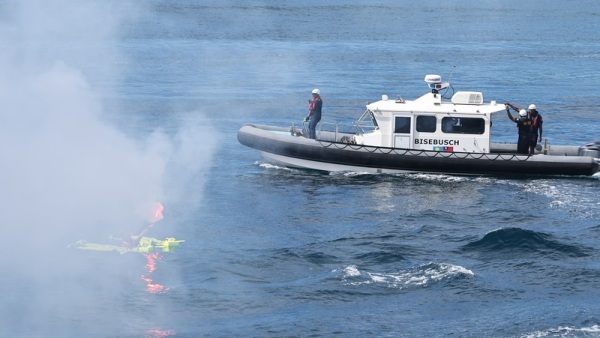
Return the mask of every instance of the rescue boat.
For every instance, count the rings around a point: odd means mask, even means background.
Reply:
[[[600,171],[600,141],[592,142],[581,146],[549,145],[547,140],[536,146],[534,155],[518,154],[516,144],[491,142],[492,115],[505,109],[504,104],[493,101],[485,103],[482,92],[456,91],[438,75],[426,75],[425,80],[431,90],[415,100],[391,99],[385,95],[378,101],[367,104],[364,112],[347,131],[336,124],[319,123],[316,140],[308,138],[307,123],[283,127],[255,124],[246,124],[239,129],[237,136],[240,143],[256,150],[269,162],[283,166],[332,172],[343,171],[374,173],[438,173],[480,175],[505,175],[546,176],[551,175],[590,176]],[[451,89],[452,95],[446,96]]]

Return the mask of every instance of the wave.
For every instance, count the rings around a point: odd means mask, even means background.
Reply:
[[[367,264],[371,265],[371,264],[375,265],[380,264],[392,263],[400,261],[405,260],[405,258],[402,254],[398,252],[388,251],[378,251],[376,252],[372,252],[361,254],[355,256],[356,259],[363,261]]]
[[[371,235],[356,237],[344,237],[321,243],[311,243],[303,246],[292,248],[281,248],[273,250],[270,261],[282,261],[288,264],[293,264],[297,263],[302,264],[307,263],[319,265],[335,264],[337,265],[349,259],[359,265],[364,265],[373,266],[401,262],[421,253],[421,249],[406,245],[396,244],[397,234],[385,234],[376,236]]]
[[[334,270],[338,275],[344,285],[358,286],[369,285],[380,286],[393,289],[403,289],[421,287],[425,287],[442,282],[471,277],[475,274],[472,271],[460,266],[442,263],[428,263],[411,269],[388,273],[384,273],[360,271],[356,265],[350,265],[338,270]]]
[[[525,229],[517,228],[503,228],[487,233],[482,239],[471,242],[461,247],[461,251],[466,252],[472,252],[492,258],[503,258],[540,256],[555,257],[584,257],[590,255],[585,252],[589,249],[579,247],[574,245],[564,244],[554,238],[552,235]]]
[[[296,262],[307,262],[311,264],[321,265],[328,264],[333,264],[338,263],[342,260],[333,254],[329,254],[325,252],[317,250],[314,248],[306,248],[292,249],[286,248],[288,249],[282,249],[276,250],[275,254],[272,259],[282,260],[288,263]]]

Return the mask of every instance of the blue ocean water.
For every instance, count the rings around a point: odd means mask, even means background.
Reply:
[[[423,76],[438,73],[458,90],[483,91],[485,100],[507,101],[523,107],[535,102],[544,119],[544,136],[551,144],[581,145],[600,139],[597,105],[599,98],[600,35],[596,34],[600,12],[600,2],[588,0],[574,2],[522,1],[304,1],[236,1],[148,0],[109,4],[91,1],[78,14],[94,19],[73,21],[85,28],[65,35],[58,21],[24,21],[51,33],[52,40],[25,33],[27,45],[19,55],[41,69],[57,60],[83,76],[100,103],[98,117],[115,132],[140,142],[172,137],[173,145],[156,151],[167,159],[160,183],[165,189],[165,217],[149,234],[186,239],[182,247],[157,259],[155,271],[148,271],[149,258],[138,254],[116,255],[51,248],[52,263],[21,270],[6,257],[2,263],[10,273],[0,278],[5,288],[0,333],[7,336],[118,337],[305,337],[309,336],[446,337],[600,337],[600,177],[525,179],[418,174],[406,175],[328,174],[284,168],[266,163],[257,152],[238,144],[235,133],[245,122],[288,126],[303,119],[311,89],[320,88],[324,103],[324,121],[349,124],[363,112],[365,103],[386,95],[413,99],[428,91]],[[27,32],[16,18],[33,16],[39,3],[26,1],[26,7],[7,0],[0,5],[1,16],[5,43],[17,29]],[[494,120],[494,141],[516,142],[516,127],[501,113]],[[81,238],[76,226],[49,242],[61,246]],[[140,275],[165,288],[155,293]],[[97,212],[84,210],[86,222],[93,223]],[[17,61],[3,54],[3,70]],[[97,189],[83,196],[99,202]],[[51,185],[59,197],[66,184]],[[45,218],[45,226],[54,227],[59,220]],[[194,142],[189,149],[182,129]],[[176,185],[179,198],[168,195]],[[47,158],[63,164],[61,155]],[[46,180],[35,187],[47,191]]]

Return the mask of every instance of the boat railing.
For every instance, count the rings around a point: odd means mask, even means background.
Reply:
[[[325,122],[321,121],[318,125],[317,138],[321,139],[325,138],[325,133],[323,132],[333,133],[333,139],[334,141],[338,140],[339,126],[336,122]]]
[[[341,125],[336,122],[321,121],[317,124],[316,131],[316,137],[320,140],[338,142],[342,141],[342,139],[356,135],[362,135],[368,132],[379,129],[377,122],[371,110],[367,109],[363,113],[352,125],[349,124]],[[301,131],[296,128],[296,124],[292,122],[291,132],[293,135],[300,136],[309,136],[308,126],[310,121],[302,120],[302,127]],[[364,127],[365,121],[371,121],[370,125]],[[364,130],[366,129],[372,129],[370,130]]]
[[[346,125],[346,126],[340,124],[336,122],[321,121],[317,124],[316,131],[316,138],[319,140],[333,142],[341,142],[342,138],[349,135],[355,135],[355,126]],[[303,120],[301,135],[308,137],[309,133],[308,128],[309,122]],[[292,135],[296,129],[295,124],[292,124]],[[301,133],[296,133],[299,135]]]
[[[366,131],[364,126],[360,124],[356,123],[353,125],[354,133],[357,135],[363,135],[366,133],[374,131],[380,129],[376,126],[368,126],[369,129],[370,130]]]
[[[356,129],[353,125],[347,124],[340,124],[336,122],[331,122],[323,121],[318,124],[317,139],[327,141],[348,143],[347,139],[351,139],[357,134]]]
[[[359,118],[354,124],[353,127],[357,135],[361,135],[365,134],[365,129],[363,126],[363,122],[364,124],[368,117],[372,124],[369,127],[370,129],[375,130],[379,129],[379,127],[375,118],[372,111],[368,109],[363,112],[363,113]]]

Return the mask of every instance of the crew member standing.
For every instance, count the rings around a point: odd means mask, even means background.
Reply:
[[[535,104],[530,104],[528,108],[532,126],[531,129],[531,137],[529,145],[529,155],[533,155],[538,141],[541,142],[542,140],[542,136],[543,130],[542,126],[543,122],[542,116],[538,113],[537,108]],[[539,136],[537,135],[539,130]]]
[[[314,89],[312,92],[312,100],[309,100],[308,116],[306,116],[305,121],[309,121],[309,127],[308,125],[309,133],[309,139],[316,139],[316,127],[317,123],[321,120],[322,100],[320,96],[320,92],[319,89]]]
[[[517,153],[522,154],[529,154],[529,147],[531,136],[532,125],[531,121],[528,117],[527,111],[519,108],[507,102],[506,101],[505,105],[508,116],[512,121],[516,123],[518,128],[518,132]],[[520,117],[518,118],[513,117],[510,112],[509,107],[513,108],[514,110],[519,112]]]

